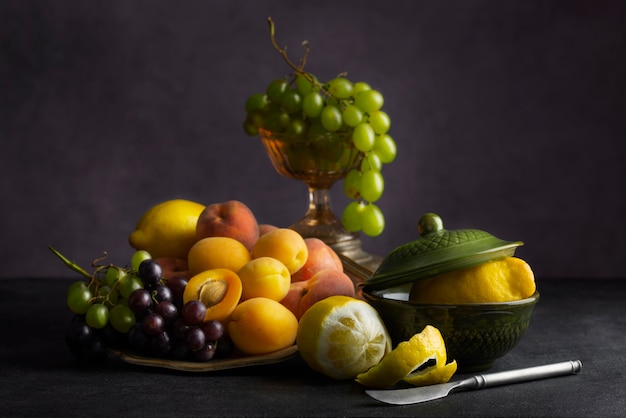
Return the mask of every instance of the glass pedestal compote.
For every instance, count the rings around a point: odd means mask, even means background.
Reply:
[[[330,202],[330,189],[335,182],[345,177],[347,173],[361,162],[363,155],[352,144],[351,138],[345,134],[326,133],[312,139],[308,137],[274,133],[260,128],[259,135],[274,167],[278,173],[286,177],[303,181],[308,186],[309,196],[309,207],[304,217],[289,227],[299,232],[304,238],[313,237],[321,239],[344,257],[344,264],[351,261],[373,272],[380,262],[381,258],[363,251],[358,233],[352,233],[343,228],[341,222],[332,212]]]

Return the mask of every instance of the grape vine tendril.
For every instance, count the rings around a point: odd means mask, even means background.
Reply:
[[[290,67],[298,74],[302,76],[313,85],[319,88],[319,89],[326,97],[333,97],[328,90],[308,72],[304,71],[304,67],[310,50],[310,45],[308,41],[304,40],[301,45],[305,47],[305,51],[300,60],[300,65],[298,66],[292,62],[287,53],[287,47],[280,47],[276,39],[275,32],[275,25],[271,17],[267,18],[270,30],[270,37],[273,46],[282,57],[288,65]],[[348,74],[345,71],[342,75]]]

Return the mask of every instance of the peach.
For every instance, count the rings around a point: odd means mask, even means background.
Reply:
[[[162,268],[162,277],[169,278],[175,276],[179,276],[189,279],[191,275],[188,268],[188,263],[186,258],[170,257],[161,257],[156,259]]]
[[[259,224],[259,236],[261,236],[268,232],[272,231],[273,230],[278,229],[278,227],[274,225],[270,224]]]
[[[199,240],[208,237],[227,237],[235,239],[240,242],[250,251],[259,236],[259,227],[256,219],[250,208],[240,201],[234,200],[221,203],[216,203],[209,205],[201,212],[196,225],[196,239]]]
[[[239,241],[233,238],[225,237],[209,237],[198,240],[192,247],[187,257],[189,270],[192,276],[201,272],[217,268],[225,268],[237,273],[250,259],[250,254],[247,248]]]
[[[348,275],[343,272],[332,269],[327,269],[315,273],[309,280],[297,282],[293,282],[287,295],[281,300],[281,304],[291,311],[299,320],[302,316],[313,304],[330,296],[341,295],[355,297],[355,291],[354,284]]]
[[[286,266],[280,261],[271,257],[262,257],[251,260],[239,270],[237,274],[241,280],[243,289],[241,297],[241,301],[257,297],[265,297],[273,300],[280,301],[285,297],[289,290],[291,282],[291,276]]]
[[[304,266],[292,275],[291,281],[294,282],[309,280],[313,275],[319,271],[329,269],[343,272],[343,265],[337,253],[328,245],[320,239],[316,238],[306,238],[305,241],[308,251],[308,256]]]
[[[302,298],[308,291],[307,286],[309,285],[308,281],[292,282],[287,294],[280,302],[280,303],[292,312],[299,320],[301,316],[299,313],[299,309]]]
[[[239,303],[230,316],[227,327],[228,333],[236,348],[249,355],[261,355],[287,348],[295,343],[298,326],[298,321],[292,312],[275,300],[261,297],[257,297]]]
[[[287,228],[278,228],[260,236],[253,247],[251,255],[253,259],[266,256],[277,259],[284,264],[292,275],[304,265],[308,257],[308,249],[303,237],[297,231]]]

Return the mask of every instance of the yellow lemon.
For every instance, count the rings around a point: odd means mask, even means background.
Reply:
[[[186,258],[190,249],[196,241],[196,225],[199,217],[205,206],[199,203],[182,199],[175,199],[162,202],[148,209],[140,218],[135,229],[129,236],[129,242],[132,247],[138,250],[147,250],[153,258],[166,257]]]
[[[507,257],[502,259],[491,261],[477,266],[455,271],[430,278],[416,281],[412,286],[410,296],[410,302],[436,304],[452,304],[475,303],[504,302],[524,299],[532,296],[536,289],[536,285],[533,272],[530,267],[524,260],[514,257]]]
[[[352,297],[335,295],[328,297],[316,303],[305,312],[299,323],[296,341],[300,355],[311,368],[330,377],[338,380],[347,379],[352,379],[379,362],[387,352],[391,351],[391,339],[385,326],[377,311],[370,305],[363,301]]]
[[[356,381],[365,386],[377,388],[384,388],[392,386],[401,380],[407,378],[407,382],[417,385],[447,382],[456,370],[456,360],[446,365],[446,349],[444,341],[439,330],[433,326],[427,325],[422,332],[416,334],[407,341],[402,342],[378,363],[367,371],[358,375]]]

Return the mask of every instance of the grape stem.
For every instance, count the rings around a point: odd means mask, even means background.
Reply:
[[[64,256],[58,251],[51,246],[47,247],[58,257],[65,263],[65,265],[74,271],[78,273],[91,280],[93,278],[89,273],[79,266],[76,263],[71,261]]]
[[[102,256],[96,259],[92,262],[92,267],[97,268],[102,268],[98,263],[105,260],[108,256],[108,252],[104,251]]]
[[[299,74],[303,75],[307,80],[313,83],[315,81],[310,74],[306,73],[303,69],[306,63],[306,61],[310,48],[308,41],[304,40],[302,44],[305,48],[305,51],[301,59],[300,65],[296,66],[290,59],[287,54],[287,48],[286,46],[283,48],[279,46],[276,40],[275,33],[275,25],[271,17],[268,17],[268,21],[270,32],[271,41],[273,46],[281,55],[287,64]]]
[[[275,25],[271,17],[268,17],[268,21],[271,41],[273,46],[279,53],[290,67],[298,74],[302,76],[313,85],[316,85],[325,95],[330,96],[329,92],[325,89],[323,85],[316,80],[313,76],[304,70],[304,68],[310,49],[310,43],[306,40],[301,43],[305,47],[305,51],[300,61],[300,65],[298,66],[292,62],[287,53],[287,47],[280,47],[277,42],[275,34]]]
[[[105,251],[103,256],[93,261],[92,266],[96,268],[96,273],[90,274],[74,262],[70,260],[51,246],[47,246],[56,256],[62,260],[64,264],[72,270],[80,274],[89,280],[89,286],[95,285],[96,291],[93,293],[96,294],[101,285],[95,278],[98,271],[108,267],[104,266],[98,266],[97,263],[107,258],[108,254]],[[116,280],[114,285],[106,295],[96,295],[89,300],[90,303],[101,301],[101,303],[107,303],[112,306],[116,304],[110,299],[110,295],[116,290],[119,285],[119,280]]]

